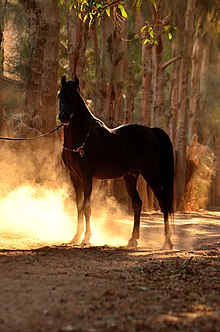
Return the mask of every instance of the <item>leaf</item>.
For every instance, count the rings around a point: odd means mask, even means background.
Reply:
[[[120,4],[119,3],[118,7],[121,13],[122,17],[126,18],[127,20],[128,17],[127,12],[125,10],[124,6]]]
[[[155,35],[154,31],[152,27],[150,27],[148,31],[151,38],[152,39],[154,39]]]
[[[63,6],[65,2],[65,0],[58,0],[57,3],[58,1],[58,6]]]
[[[143,0],[137,0],[136,3],[136,7],[139,12],[141,7],[142,1]]]
[[[102,7],[102,4],[101,3],[97,3],[95,4],[97,9],[98,9]]]
[[[109,18],[111,16],[111,12],[110,7],[107,7],[106,9],[106,13]]]
[[[84,24],[85,23],[88,17],[88,14],[86,14],[83,19]]]
[[[140,33],[142,33],[147,27],[148,26],[143,26],[141,29]]]
[[[168,39],[171,41],[173,37],[172,33],[169,31],[168,34]]]
[[[156,2],[155,0],[150,0],[151,3],[155,9],[155,11],[157,7]]]
[[[150,43],[150,39],[148,38],[146,38],[143,43],[144,45],[148,43]]]
[[[163,27],[163,31],[165,32],[169,30],[170,30],[170,25],[167,25]]]

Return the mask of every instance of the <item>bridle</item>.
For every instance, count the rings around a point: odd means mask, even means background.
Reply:
[[[85,152],[84,150],[86,143],[87,140],[90,135],[92,126],[92,116],[91,118],[89,128],[84,140],[83,144],[76,149],[73,149],[66,147],[63,145],[63,149],[66,151],[74,152],[75,153],[79,153],[80,157],[84,157],[85,156]]]

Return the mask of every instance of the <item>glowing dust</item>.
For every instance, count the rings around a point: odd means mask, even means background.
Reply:
[[[24,185],[10,192],[0,200],[0,230],[1,234],[0,243],[0,248],[26,249],[39,247],[45,245],[53,245],[66,244],[70,242],[74,235],[76,230],[76,210],[73,202],[70,204],[70,200],[67,188],[55,189],[50,189],[38,186]],[[126,245],[131,233],[131,220],[122,218],[118,210],[116,212],[116,206],[111,204],[111,208],[108,209],[99,207],[98,210],[93,207],[94,217],[91,218],[92,237],[91,242],[92,245],[112,245],[121,246]],[[69,210],[68,205],[72,205]]]

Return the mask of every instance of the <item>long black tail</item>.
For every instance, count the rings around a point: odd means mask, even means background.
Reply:
[[[158,128],[152,128],[156,135],[159,141],[161,146],[162,156],[161,160],[162,164],[161,166],[162,168],[162,185],[166,202],[165,204],[167,212],[170,214],[174,214],[174,161],[173,146],[171,141],[169,137],[162,129]]]

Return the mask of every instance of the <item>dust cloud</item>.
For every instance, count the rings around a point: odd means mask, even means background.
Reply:
[[[28,249],[35,248],[47,245],[57,245],[69,243],[75,234],[77,223],[77,214],[73,191],[70,183],[68,183],[65,171],[61,166],[61,146],[56,146],[57,155],[55,161],[48,157],[47,149],[38,141],[30,144],[30,142],[20,143],[3,143],[0,148],[0,152],[2,157],[0,161],[0,180],[1,184],[0,197],[0,234],[1,232],[0,245],[0,249]],[[91,245],[113,245],[121,246],[126,245],[131,235],[132,228],[131,219],[126,216],[126,212],[122,210],[114,199],[109,197],[103,201],[103,194],[97,189],[95,189],[92,198],[92,209],[91,226],[92,232]]]

